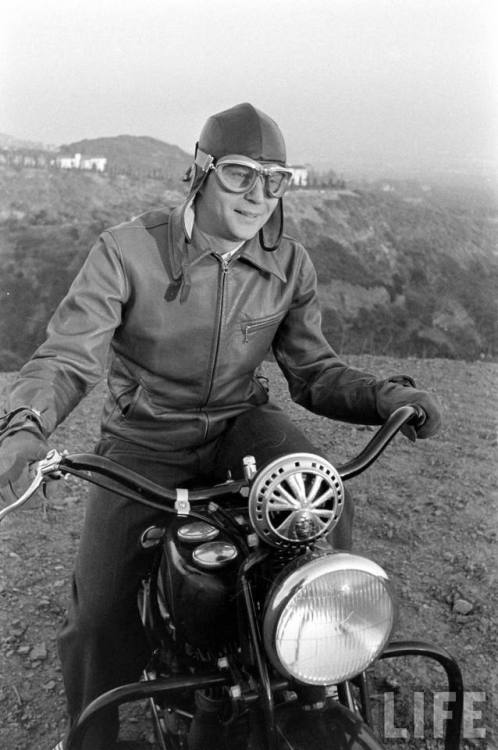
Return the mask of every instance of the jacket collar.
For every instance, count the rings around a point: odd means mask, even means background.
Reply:
[[[241,260],[245,260],[259,269],[260,271],[269,273],[274,275],[284,283],[287,281],[287,277],[279,262],[277,255],[279,251],[266,251],[260,246],[259,233],[254,237],[245,243],[238,256]]]
[[[194,265],[205,256],[213,252],[213,249],[201,243],[193,243],[191,237],[185,237],[185,214],[192,210],[188,202],[174,208],[170,216],[170,231],[169,235],[172,260],[172,269],[174,278],[178,278],[190,267]],[[236,257],[251,264],[263,272],[273,274],[283,282],[287,282],[287,277],[279,262],[277,255],[278,251],[265,251],[260,244],[259,235],[257,235],[246,242],[238,252]]]

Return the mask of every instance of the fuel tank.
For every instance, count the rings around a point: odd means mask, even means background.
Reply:
[[[228,642],[235,641],[237,636],[236,583],[238,568],[242,560],[239,552],[228,537],[212,526],[191,520],[178,520],[168,526],[163,542],[163,553],[158,572],[158,597],[163,597],[165,608],[169,612],[177,641],[184,642],[195,648],[212,651],[220,648]]]

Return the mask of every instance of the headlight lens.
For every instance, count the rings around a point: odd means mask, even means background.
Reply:
[[[268,599],[264,621],[264,634],[267,651],[277,669],[286,675],[306,684],[334,684],[350,678],[364,670],[381,652],[389,638],[394,623],[395,607],[386,573],[376,564],[365,558],[344,553],[338,553],[324,556],[306,563],[288,575],[279,579]]]

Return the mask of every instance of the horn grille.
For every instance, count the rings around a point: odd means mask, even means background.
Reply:
[[[249,497],[249,513],[252,524],[259,537],[272,547],[289,547],[308,544],[331,531],[337,523],[342,512],[344,501],[344,491],[342,481],[337,471],[328,461],[314,454],[302,453],[289,455],[275,460],[258,472],[251,487]]]

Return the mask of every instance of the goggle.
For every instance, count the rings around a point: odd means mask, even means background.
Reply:
[[[281,198],[291,183],[293,174],[292,170],[278,166],[266,166],[252,161],[227,157],[222,157],[215,165],[213,160],[210,156],[208,161],[201,165],[205,172],[213,169],[221,186],[230,192],[237,193],[243,193],[252,191],[259,177],[263,178],[264,188],[266,195],[271,198]]]

